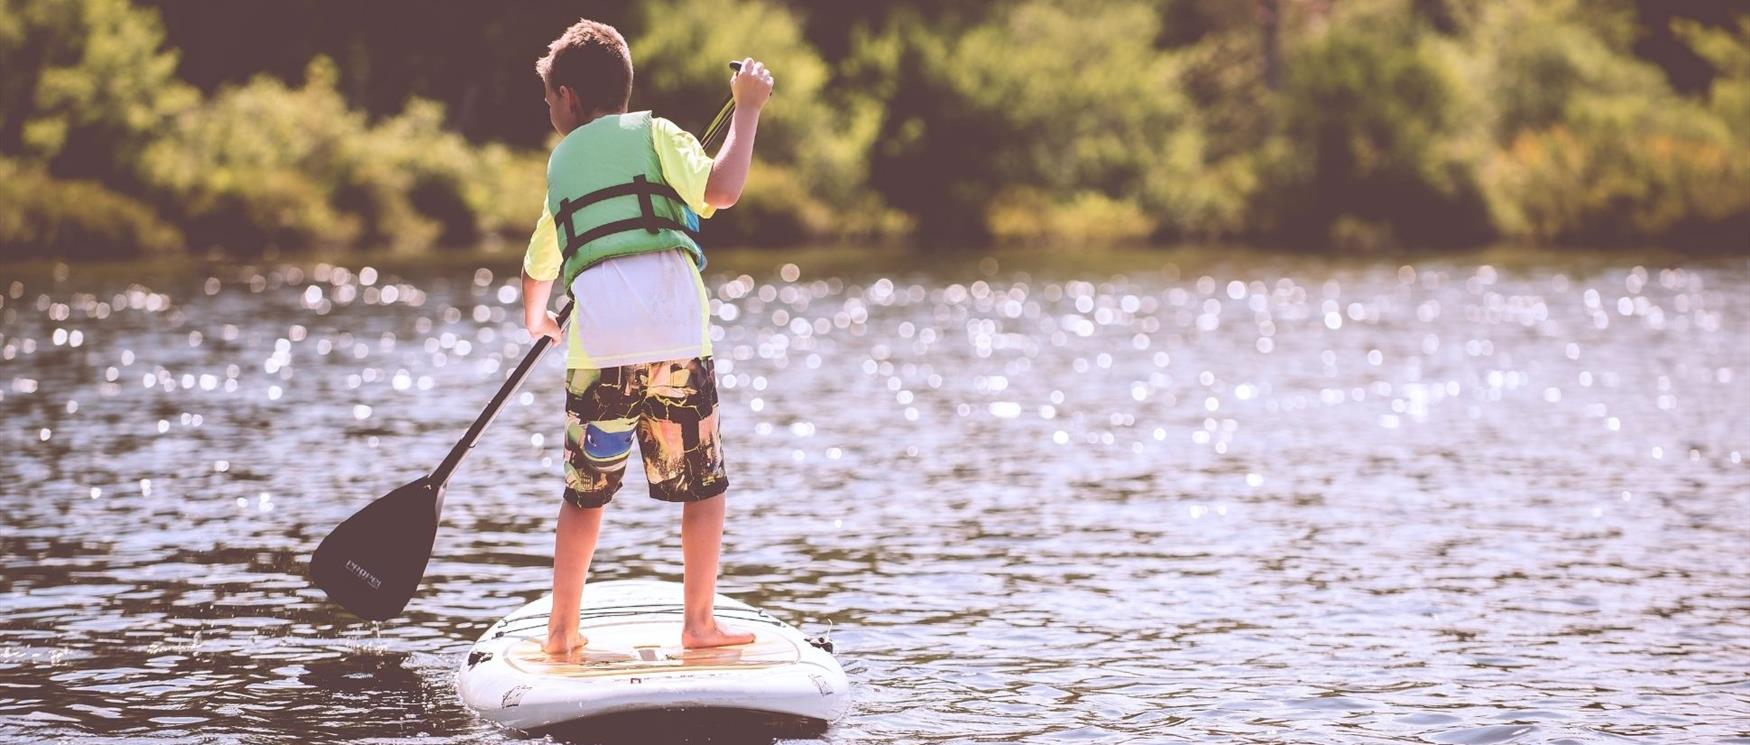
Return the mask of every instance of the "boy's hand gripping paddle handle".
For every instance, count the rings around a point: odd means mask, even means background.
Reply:
[[[713,147],[715,141],[726,135],[730,120],[735,108],[733,92],[725,101],[700,140],[701,146],[708,151]],[[738,61],[730,61],[727,66],[734,72],[739,72],[742,64]]]

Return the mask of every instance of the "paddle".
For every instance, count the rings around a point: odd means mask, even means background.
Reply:
[[[437,469],[382,496],[335,528],[319,545],[311,558],[309,572],[313,581],[330,599],[362,618],[381,622],[399,614],[415,593],[430,559],[447,480],[553,342],[545,335],[537,341]],[[569,321],[574,300],[568,299],[558,314],[561,329]]]

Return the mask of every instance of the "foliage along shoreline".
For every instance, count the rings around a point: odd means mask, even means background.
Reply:
[[[764,125],[749,197],[710,226],[727,246],[879,241],[954,246],[1149,244],[1212,241],[1364,254],[1496,245],[1607,246],[1673,244],[1704,253],[1750,249],[1750,11],[1708,21],[1674,18],[1667,29],[1708,72],[1698,90],[1679,90],[1660,66],[1634,53],[1650,0],[1539,0],[1143,1],[894,2],[860,9],[835,27],[800,3],[660,0],[601,13],[628,33],[639,72],[636,103],[682,121],[721,95],[721,59],[753,53],[780,72],[783,98]],[[82,257],[359,247],[407,253],[500,240],[516,243],[533,222],[544,176],[544,150],[462,137],[437,101],[410,95],[398,110],[369,116],[343,92],[362,66],[341,67],[345,54],[313,55],[294,84],[262,73],[203,91],[179,77],[179,53],[159,11],[122,0],[0,0],[0,228],[0,257]],[[538,79],[523,69],[531,104],[499,116],[540,118]],[[487,36],[512,35],[511,21],[485,20]]]

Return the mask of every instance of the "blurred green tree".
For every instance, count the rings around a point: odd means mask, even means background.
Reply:
[[[1162,34],[1157,13],[1148,3],[1121,1],[1086,3],[1032,0],[1002,7],[966,30],[930,28],[917,16],[899,16],[885,35],[898,52],[891,53],[894,88],[875,166],[875,186],[916,218],[925,234],[968,240],[1037,241],[1055,236],[1094,241],[1133,240],[1159,234],[1218,232],[1234,227],[1239,200],[1225,205],[1200,188],[1224,175],[1208,163],[1208,146],[1180,81],[1181,61],[1156,47]]]
[[[488,231],[514,231],[532,225],[545,173],[536,154],[514,157],[502,147],[474,148],[444,126],[442,106],[415,98],[401,114],[373,126],[360,111],[349,109],[336,88],[338,73],[332,61],[319,57],[310,64],[303,87],[293,88],[264,75],[241,87],[223,89],[206,105],[183,113],[142,157],[142,167],[197,247],[218,246],[245,253],[272,246],[361,244],[407,250],[443,243],[471,243]]]
[[[1685,24],[1685,37],[1720,68],[1710,104],[1678,95],[1658,68],[1633,56],[1634,18],[1625,7],[1602,15],[1596,6],[1564,0],[1559,2],[1502,2],[1483,10],[1465,50],[1477,89],[1474,110],[1481,115],[1497,145],[1483,158],[1480,171],[1494,222],[1508,236],[1542,242],[1624,243],[1676,238],[1717,242],[1743,236],[1750,219],[1750,162],[1734,92],[1745,84],[1741,56],[1750,56],[1742,34]]]
[[[0,0],[0,87],[0,154],[45,166],[57,177],[102,180],[126,189],[140,153],[166,119],[197,104],[199,94],[175,77],[176,52],[162,49],[164,33],[156,14],[134,8],[125,0]]]
[[[183,248],[183,236],[179,230],[160,219],[149,205],[106,188],[97,182],[51,178],[39,166],[25,166],[0,158],[0,257],[12,259],[52,257],[95,258],[169,252]]]
[[[1706,26],[1698,22],[1681,20],[1673,22],[1673,31],[1700,57],[1706,60],[1712,67],[1714,75],[1706,94],[1709,108],[1729,126],[1739,144],[1750,145],[1750,15],[1737,19],[1736,25],[1718,28]]]
[[[1450,143],[1464,130],[1451,72],[1419,42],[1414,26],[1402,14],[1358,15],[1338,19],[1299,43],[1288,55],[1286,78],[1279,103],[1280,133],[1259,149],[1260,175],[1264,183],[1256,203],[1256,216],[1269,231],[1292,243],[1372,250],[1396,245],[1451,246],[1473,244],[1491,236],[1488,216],[1470,164]]]
[[[148,202],[120,192],[142,192],[135,166],[141,153],[167,118],[198,103],[198,94],[174,77],[175,53],[161,49],[163,32],[154,13],[137,10],[124,0],[0,0],[0,197],[0,250],[7,256],[108,255],[167,250],[182,243],[180,231],[161,220]]]
[[[746,198],[708,228],[715,244],[899,235],[960,244],[1239,238],[1349,250],[1473,244],[1496,236],[1547,243],[1674,241],[1727,247],[1750,231],[1750,9],[1739,0],[1292,0],[906,0],[835,7],[786,0],[605,0],[587,11],[627,32],[639,73],[634,101],[698,132],[725,91],[725,59],[764,58],[779,75]],[[529,0],[511,14],[494,5],[324,0],[233,0],[221,4],[138,0],[0,0],[0,215],[0,245],[14,253],[157,250],[180,241],[243,251],[321,244],[417,249],[522,235],[535,216],[548,132],[531,63],[580,10],[564,0]],[[270,44],[235,27],[274,28]]]
[[[629,39],[637,72],[633,107],[649,108],[699,134],[728,92],[728,61],[751,56],[762,60],[775,73],[775,94],[761,118],[756,160],[743,201],[710,222],[708,232],[713,240],[729,242],[788,242],[811,236],[867,235],[888,229],[896,218],[866,187],[868,152],[880,122],[879,102],[867,97],[838,95],[828,89],[833,71],[803,36],[802,19],[784,6],[758,0],[658,0],[644,5],[636,26],[641,30]]]

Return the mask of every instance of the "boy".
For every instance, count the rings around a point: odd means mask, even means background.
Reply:
[[[736,203],[746,181],[759,115],[774,85],[763,64],[748,58],[730,82],[737,107],[723,146],[713,161],[693,136],[649,112],[627,113],[634,72],[625,40],[612,26],[582,19],[554,41],[535,67],[544,82],[551,124],[564,137],[549,159],[547,205],[526,253],[523,278],[525,321],[531,335],[562,340],[557,318],[547,312],[553,280],[560,279],[576,301],[568,335],[564,501],[559,514],[554,561],[553,600],[545,652],[570,659],[588,643],[578,631],[581,596],[606,504],[619,488],[634,436],[637,440],[654,499],[683,503],[684,614],[683,647],[704,648],[750,643],[754,635],[718,627],[712,609],[728,485],[720,444],[706,292],[699,270],[704,260],[694,236],[697,220]]]

